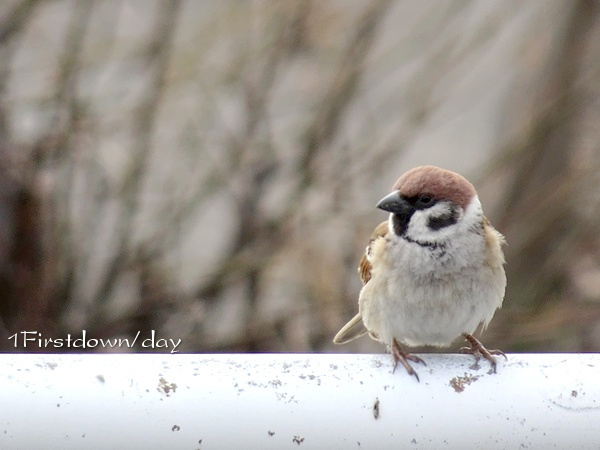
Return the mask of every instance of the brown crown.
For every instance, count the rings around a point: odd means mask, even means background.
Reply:
[[[472,199],[476,194],[476,190],[472,184],[462,176],[454,172],[434,166],[419,166],[408,171],[399,178],[394,185],[393,189],[400,191],[400,194],[408,198],[417,196],[421,194],[428,194],[437,199],[449,200],[465,209]]]

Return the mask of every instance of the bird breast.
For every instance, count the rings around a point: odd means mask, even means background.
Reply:
[[[487,254],[484,235],[471,232],[469,236],[458,236],[454,243],[446,242],[430,246],[413,243],[392,234],[374,243],[372,255],[372,278],[362,289],[359,299],[359,308],[366,328],[382,342],[390,344],[393,338],[409,346],[425,345],[447,346],[462,333],[472,334],[481,322],[486,326],[501,303],[504,293],[505,281],[503,269],[493,268],[486,264]]]

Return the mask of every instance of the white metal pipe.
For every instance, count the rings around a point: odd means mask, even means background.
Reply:
[[[60,355],[0,354],[0,449],[57,448],[111,448],[256,449],[411,448],[485,449],[550,448],[600,448],[600,354],[510,354],[507,361],[500,359],[497,374],[489,374],[486,360],[476,369],[469,355],[426,354],[427,367],[416,365],[421,382],[408,375],[401,366],[394,374],[390,355],[297,354],[175,355],[166,354]]]

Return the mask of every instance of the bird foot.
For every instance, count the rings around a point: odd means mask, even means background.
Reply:
[[[483,357],[490,362],[491,366],[491,372],[496,374],[496,368],[497,364],[496,360],[493,355],[500,355],[507,359],[505,353],[499,350],[489,350],[484,347],[482,343],[470,334],[464,333],[463,335],[467,341],[470,345],[470,347],[462,347],[459,351],[464,354],[472,354],[475,358],[475,363],[473,367],[477,369],[479,359]]]
[[[419,357],[415,355],[405,352],[395,338],[393,338],[391,349],[391,353],[395,362],[393,372],[394,374],[399,362],[403,365],[409,375],[414,375],[418,382],[420,381],[417,373],[408,361],[411,361],[417,363],[423,363],[426,367],[426,363]]]

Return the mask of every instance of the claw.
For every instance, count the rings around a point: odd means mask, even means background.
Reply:
[[[393,371],[394,374],[399,362],[402,364],[409,375],[414,375],[416,379],[420,382],[419,376],[412,366],[408,363],[408,359],[409,360],[416,363],[423,363],[426,367],[426,363],[419,357],[415,355],[405,352],[395,338],[393,339],[391,347],[391,352],[395,363]]]
[[[490,362],[492,368],[492,372],[496,374],[496,368],[497,364],[496,359],[491,355],[500,355],[507,359],[508,359],[504,352],[497,350],[488,350],[484,347],[482,343],[470,334],[464,333],[463,335],[468,342],[472,347],[463,347],[459,350],[461,354],[462,353],[467,353],[472,354],[475,358],[475,366],[481,357],[483,357]]]

